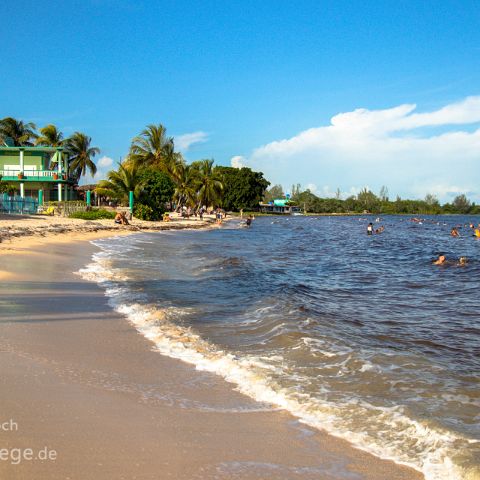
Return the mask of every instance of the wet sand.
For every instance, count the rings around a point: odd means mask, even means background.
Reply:
[[[417,471],[378,458],[353,448],[346,442],[302,425],[288,413],[261,405],[233,390],[233,386],[213,374],[195,371],[191,366],[163,356],[123,318],[109,307],[101,289],[72,273],[88,263],[95,248],[86,241],[42,242],[19,246],[24,239],[19,239],[16,253],[5,249],[0,257],[0,426],[11,420],[18,428],[0,428],[0,478],[17,479],[252,479],[367,479],[378,480],[423,479]],[[11,461],[11,448],[32,449],[34,456],[46,450],[56,452],[56,459]]]

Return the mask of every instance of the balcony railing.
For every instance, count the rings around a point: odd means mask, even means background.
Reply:
[[[59,174],[57,171],[47,170],[28,170],[23,170],[24,179],[28,181],[29,180],[44,180],[48,181],[53,180],[63,180],[63,174]],[[7,170],[0,170],[0,175],[3,179],[1,180],[18,179],[18,175],[22,171],[19,169],[9,169]]]

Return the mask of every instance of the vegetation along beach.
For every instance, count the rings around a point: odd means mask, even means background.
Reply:
[[[480,480],[480,108],[478,50],[480,23],[477,2],[322,2],[174,2],[124,1],[48,2],[41,7],[28,0],[3,5],[2,56],[6,70],[0,77],[0,478],[8,480],[158,479],[193,480]]]

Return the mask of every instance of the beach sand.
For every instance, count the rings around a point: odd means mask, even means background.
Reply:
[[[103,292],[96,284],[85,281],[73,273],[89,262],[96,248],[87,241],[90,236],[106,235],[106,231],[36,239],[21,238],[3,245],[0,261],[0,424],[11,428],[0,428],[0,478],[11,479],[311,479],[370,479],[374,480],[419,479],[424,477],[414,470],[385,461],[353,448],[346,442],[303,425],[287,413],[259,404],[235,391],[232,385],[209,373],[195,371],[192,366],[163,356],[153,350],[153,345],[109,307]],[[12,448],[32,449],[34,457],[40,452],[56,453],[56,459],[12,461]]]

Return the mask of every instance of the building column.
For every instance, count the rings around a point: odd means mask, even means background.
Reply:
[[[22,148],[20,148],[19,154],[20,168],[20,172],[24,173],[24,149]]]
[[[25,196],[25,187],[24,182],[20,182],[20,194],[21,198],[24,198]]]
[[[62,200],[62,184],[60,183],[58,183],[58,201],[61,202]]]

